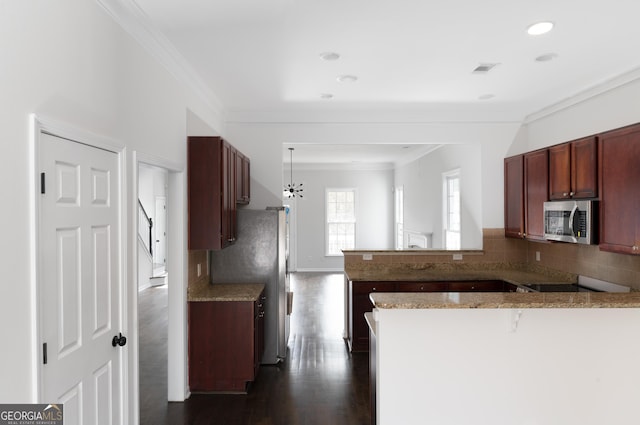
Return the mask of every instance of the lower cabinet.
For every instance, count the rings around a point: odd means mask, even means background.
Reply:
[[[258,371],[264,349],[264,292],[257,301],[217,301],[189,302],[189,383],[191,392],[246,392],[250,382],[254,381]]]
[[[484,292],[515,292],[516,285],[500,280],[462,281],[439,281],[435,282],[397,281],[350,281],[348,283],[348,310],[349,331],[348,344],[352,352],[368,352],[370,343],[369,328],[364,317],[364,313],[373,311],[373,304],[368,296],[372,293],[379,292],[469,292],[473,291]]]

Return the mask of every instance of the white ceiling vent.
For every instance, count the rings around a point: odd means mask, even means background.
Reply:
[[[500,63],[480,63],[472,72],[472,73],[477,74],[486,74],[496,66]]]

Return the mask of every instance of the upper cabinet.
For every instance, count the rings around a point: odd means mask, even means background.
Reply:
[[[549,198],[553,200],[566,199],[593,198],[597,197],[598,174],[597,159],[598,155],[597,146],[597,136],[593,136],[548,148],[549,154]]]
[[[525,238],[535,240],[544,240],[544,223],[543,206],[544,202],[548,200],[549,192],[548,186],[549,178],[549,151],[545,149],[525,154],[524,157],[524,206]]]
[[[599,147],[599,154],[600,164],[599,168],[600,212],[600,250],[640,255],[640,124],[605,133],[600,136]]]
[[[524,188],[523,184],[524,172],[524,167],[523,154],[504,159],[505,204],[504,205],[505,236],[516,238],[525,238],[524,221]]]
[[[235,242],[236,236],[236,208],[238,184],[237,179],[237,161],[238,154],[244,156],[225,140],[219,137],[189,137],[187,143],[188,149],[188,185],[189,249],[219,250]]]

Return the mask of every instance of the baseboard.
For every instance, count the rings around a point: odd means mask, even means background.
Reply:
[[[331,273],[344,272],[344,268],[298,268],[292,273],[299,272],[320,272]]]

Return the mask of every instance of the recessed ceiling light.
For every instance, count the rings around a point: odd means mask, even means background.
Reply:
[[[554,53],[548,53],[539,56],[535,58],[535,61],[542,62],[552,61],[558,57],[558,55]]]
[[[353,75],[341,75],[337,77],[337,81],[343,83],[353,83],[357,81],[358,79],[358,77]]]
[[[322,93],[321,95],[320,93],[320,98],[325,100],[329,100],[333,98],[334,96],[333,94],[329,93]]]
[[[340,57],[341,56],[337,53],[335,52],[324,52],[319,55],[322,60],[329,61],[334,61],[339,59]]]
[[[488,100],[493,98],[496,96],[493,94],[488,93],[490,94],[484,94],[478,97],[479,100]]]
[[[531,25],[527,28],[527,33],[534,36],[541,35],[547,33],[553,29],[555,23],[548,21],[544,21],[542,22],[538,22]]]

